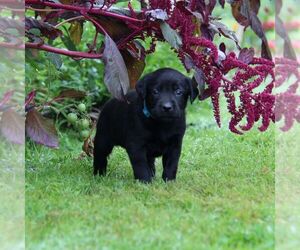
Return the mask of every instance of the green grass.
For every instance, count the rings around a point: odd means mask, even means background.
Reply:
[[[25,228],[24,203],[25,205],[25,195],[24,160],[24,146],[8,143],[4,137],[0,136],[0,243],[0,250],[19,249],[23,249],[24,242]]]
[[[243,136],[237,136],[228,131],[224,121],[224,128],[218,129],[212,119],[208,104],[189,106],[188,115],[188,122],[194,125],[188,127],[184,140],[177,181],[165,184],[160,178],[162,169],[160,159],[157,159],[157,177],[151,185],[145,185],[134,181],[132,171],[125,151],[119,148],[115,148],[110,158],[108,168],[108,176],[93,178],[92,173],[92,160],[87,158],[79,159],[81,145],[72,134],[62,134],[60,150],[54,150],[28,143],[26,155],[26,244],[28,249],[124,249],[128,250],[167,249],[201,249],[205,250],[216,249],[274,249],[274,134],[272,129],[265,133],[260,133],[255,129]]]

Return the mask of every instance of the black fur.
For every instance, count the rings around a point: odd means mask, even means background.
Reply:
[[[178,162],[180,157],[182,141],[186,129],[185,118],[185,108],[189,97],[191,102],[197,97],[198,91],[191,80],[175,70],[166,68],[156,71],[143,77],[136,85],[136,91],[129,92],[126,96],[127,102],[111,99],[105,105],[100,115],[98,122],[94,145],[94,175],[105,175],[107,166],[107,158],[114,146],[120,146],[126,149],[133,169],[135,179],[145,182],[150,182],[155,174],[155,169],[154,162],[156,157],[162,156],[163,166],[163,172],[162,176],[163,180],[174,180],[176,177]],[[151,115],[148,117],[142,112],[146,108]]]

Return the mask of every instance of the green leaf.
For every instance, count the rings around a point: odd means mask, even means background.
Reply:
[[[77,51],[76,45],[74,43],[71,39],[70,36],[68,29],[63,26],[64,31],[65,29],[66,34],[62,35],[61,38],[62,41],[66,47],[68,49],[72,51]]]
[[[40,36],[41,35],[41,31],[37,28],[32,28],[29,30],[29,34],[30,33],[36,36]]]
[[[75,22],[72,22],[70,27],[69,28],[70,39],[72,40],[75,45],[79,45],[80,44],[83,32],[83,23],[78,21],[73,21]]]
[[[62,65],[63,62],[61,56],[59,54],[51,53],[53,52],[48,52],[47,55],[48,58],[56,68],[56,69],[60,69]]]
[[[4,30],[6,31],[5,32],[13,36],[17,36],[16,37],[20,36],[20,34],[18,30],[14,28],[8,28]]]

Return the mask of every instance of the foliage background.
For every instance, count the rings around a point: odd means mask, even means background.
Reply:
[[[53,57],[51,53],[33,50],[26,50],[26,93],[28,94],[32,89],[36,89],[38,94],[37,103],[40,96],[40,104],[58,95],[61,89],[66,88],[73,88],[87,92],[88,96],[84,101],[88,108],[91,109],[93,105],[101,106],[110,96],[103,82],[103,78],[104,66],[101,60],[95,59],[96,60],[84,59],[76,61],[68,57],[60,56]],[[144,70],[143,75],[163,67],[170,67],[178,70],[187,75],[186,70],[168,44],[159,42],[155,52],[147,56],[146,61],[146,66]],[[232,18],[230,5],[226,4],[224,11],[219,5],[213,12],[214,16],[221,18],[225,25],[236,32],[241,41],[241,47],[254,47],[257,55],[260,55],[260,41],[249,27],[244,33],[242,27],[238,25],[234,18]],[[65,47],[66,44],[70,45],[79,50],[86,50],[89,42],[93,39],[95,30],[92,24],[85,22],[83,29],[82,41],[79,45],[75,45],[67,35],[70,24],[65,24],[65,38],[55,40],[55,47]],[[274,5],[269,3],[273,1],[262,1],[259,16],[262,22],[274,22]],[[233,41],[222,37],[216,39],[216,44],[224,42],[229,50],[237,50]],[[275,37],[274,29],[265,32],[269,41],[274,41]],[[138,1],[131,1],[133,7],[139,6]],[[121,1],[118,5],[122,7],[126,7],[126,3]],[[149,41],[145,41],[144,46],[149,49]],[[103,41],[103,36],[98,36],[98,42]],[[27,15],[33,14],[29,10]],[[209,99],[203,103],[210,103]]]

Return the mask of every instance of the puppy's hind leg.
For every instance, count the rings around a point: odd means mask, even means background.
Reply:
[[[94,170],[94,175],[104,175],[106,174],[107,166],[107,158],[112,151],[114,145],[111,143],[107,135],[101,133],[97,133],[95,137],[94,146],[94,160],[93,164]]]

